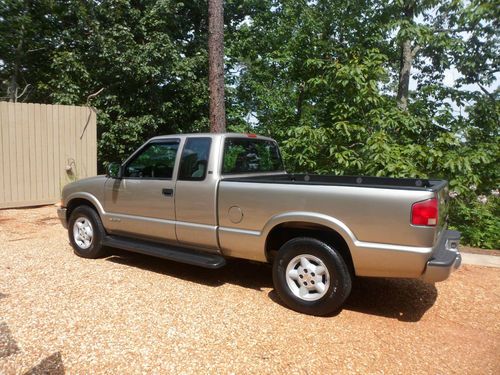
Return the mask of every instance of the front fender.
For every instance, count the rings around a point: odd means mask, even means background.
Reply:
[[[106,214],[105,213],[104,209],[100,201],[93,195],[87,192],[76,192],[68,195],[64,200],[64,206],[67,207],[73,199],[83,199],[88,201],[94,205],[94,206],[98,211],[100,215]]]

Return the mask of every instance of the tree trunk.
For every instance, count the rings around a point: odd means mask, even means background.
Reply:
[[[11,76],[7,90],[9,99],[9,102],[16,102],[17,100],[18,85],[17,80],[17,69],[15,69],[15,70]]]
[[[296,125],[300,125],[300,121],[302,116],[303,103],[305,94],[305,83],[303,82],[299,84],[299,89],[297,101],[296,120]]]
[[[412,43],[409,37],[407,35],[401,43],[401,52],[397,98],[398,107],[403,110],[407,110],[409,93],[409,85],[412,65],[416,50],[412,51]],[[402,18],[409,23],[413,23],[415,8],[415,3],[411,0],[405,2],[402,12],[403,12]]]
[[[400,65],[399,80],[397,98],[398,107],[404,110],[407,110],[408,102],[409,90],[409,86],[411,70],[413,59],[411,45],[411,40],[406,40],[402,42],[401,51],[401,56]]]
[[[208,44],[209,66],[209,80],[210,102],[210,131],[213,133],[220,133],[225,132],[226,128],[225,114],[224,91],[224,43],[223,0],[208,0]]]
[[[15,60],[13,69],[7,90],[10,103],[11,102],[17,102],[18,97],[17,95],[19,86],[18,81],[18,74],[20,69],[21,59],[21,55],[23,47],[24,31],[24,24],[21,28],[21,33],[19,41],[15,51]]]

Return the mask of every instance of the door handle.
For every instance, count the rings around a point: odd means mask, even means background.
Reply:
[[[162,194],[165,196],[169,197],[173,196],[173,194],[174,190],[172,189],[167,188],[163,188],[162,190]]]

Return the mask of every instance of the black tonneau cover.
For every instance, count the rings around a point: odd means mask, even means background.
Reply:
[[[234,177],[224,178],[224,181],[264,183],[280,183],[285,184],[318,185],[353,186],[375,188],[398,189],[438,191],[447,185],[447,180],[437,180],[406,178],[397,178],[362,176],[345,176],[325,175],[303,174],[281,174],[277,175],[260,175],[245,177]]]

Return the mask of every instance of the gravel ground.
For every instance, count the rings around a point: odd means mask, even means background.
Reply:
[[[54,207],[0,211],[0,373],[7,374],[171,373],[190,374],[209,373],[228,374],[267,373],[308,374],[323,373],[500,374],[500,269],[464,266],[447,281],[434,286],[414,280],[358,279],[343,311],[334,317],[322,318],[300,315],[280,305],[272,288],[270,267],[232,260],[223,270],[208,270],[118,251],[106,259],[87,260],[76,257],[69,246],[66,233],[56,220]]]

